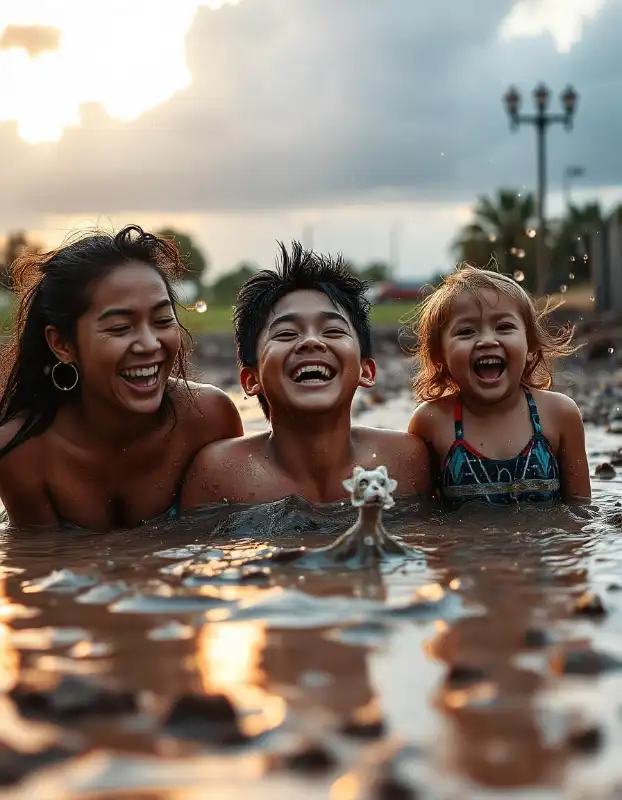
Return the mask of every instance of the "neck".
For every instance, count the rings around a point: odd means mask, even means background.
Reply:
[[[490,403],[483,403],[476,398],[471,398],[463,393],[461,395],[463,405],[472,416],[485,418],[505,414],[524,402],[525,392],[523,385],[519,385],[519,387],[497,401]]]
[[[353,459],[353,448],[351,438],[351,428],[350,407],[341,412],[332,411],[330,415],[292,415],[288,413],[274,414],[271,418],[272,431],[269,442],[276,461],[283,470],[294,479],[301,482],[310,481],[321,487],[351,471]]]
[[[78,402],[66,406],[65,415],[60,415],[62,425],[63,418],[71,427],[70,434],[74,435],[88,432],[89,441],[96,442],[117,448],[126,446],[142,436],[154,430],[161,425],[161,416],[154,414],[138,414],[115,408],[96,399],[82,396]]]
[[[378,505],[364,505],[359,508],[359,515],[358,524],[365,527],[367,529],[374,528],[379,524],[382,508]]]

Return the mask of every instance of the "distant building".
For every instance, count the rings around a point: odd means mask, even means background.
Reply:
[[[605,219],[603,225],[590,237],[589,248],[589,256],[592,268],[595,296],[595,310],[601,313],[608,312],[614,316],[622,318],[622,205],[620,205]]]

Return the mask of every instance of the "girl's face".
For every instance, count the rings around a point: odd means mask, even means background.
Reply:
[[[507,397],[519,388],[529,352],[525,323],[516,302],[505,295],[491,289],[482,291],[479,299],[469,292],[463,292],[452,301],[450,317],[442,332],[441,340],[444,362],[452,377],[462,393],[480,403],[495,403]]]
[[[76,332],[76,349],[70,356],[79,370],[82,394],[135,413],[154,413],[160,408],[165,388],[181,343],[180,330],[165,283],[155,269],[138,261],[115,269],[94,287],[90,309],[78,320]]]

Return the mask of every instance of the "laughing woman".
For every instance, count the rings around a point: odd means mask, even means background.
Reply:
[[[93,233],[50,253],[23,256],[12,269],[18,300],[13,339],[3,356],[4,392],[0,401],[0,495],[14,527],[54,526],[104,530],[135,527],[144,521],[177,516],[178,493],[186,469],[198,450],[212,441],[242,435],[241,419],[231,400],[218,388],[187,382],[187,335],[178,320],[172,282],[184,275],[178,250],[173,243],[130,225],[116,234]]]

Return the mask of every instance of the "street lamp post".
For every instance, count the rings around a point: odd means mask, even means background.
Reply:
[[[515,87],[511,87],[507,92],[504,99],[512,130],[516,130],[522,123],[535,125],[537,137],[538,204],[537,270],[537,291],[539,295],[546,293],[548,281],[548,253],[546,245],[546,221],[545,210],[546,188],[546,134],[549,126],[556,123],[562,123],[567,130],[571,130],[576,107],[578,95],[569,85],[561,95],[563,113],[547,113],[551,93],[544,84],[540,84],[533,92],[536,114],[520,114],[521,96]]]

